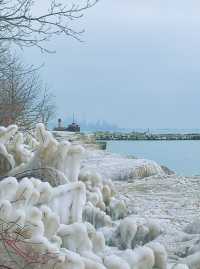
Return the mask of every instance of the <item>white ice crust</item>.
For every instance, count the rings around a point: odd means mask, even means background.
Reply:
[[[85,162],[81,160],[85,151],[82,146],[73,144],[67,141],[58,142],[50,132],[46,130],[43,124],[38,124],[32,138],[19,132],[17,126],[0,127],[0,160],[1,168],[0,195],[0,267],[12,269],[16,268],[73,269],[166,269],[169,264],[164,246],[155,241],[162,231],[157,222],[148,220],[143,223],[138,223],[133,214],[129,217],[125,199],[116,199],[115,194],[115,188],[111,179],[122,179],[128,176],[142,177],[157,173],[164,173],[159,165],[151,161],[127,159],[126,164],[124,160],[106,155],[103,163],[99,167],[97,160],[100,153],[90,153],[90,157],[87,156]],[[199,269],[200,255],[198,251],[170,266],[176,269]],[[123,169],[126,165],[126,175],[123,174]]]

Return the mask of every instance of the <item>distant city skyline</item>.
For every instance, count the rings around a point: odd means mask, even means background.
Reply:
[[[200,108],[199,102],[200,98],[200,37],[199,33],[200,25],[199,7],[200,3],[195,0],[188,1],[184,0],[170,0],[166,1],[160,0],[100,0],[96,6],[86,12],[85,17],[76,25],[77,29],[83,28],[87,30],[82,37],[85,42],[81,43],[71,39],[59,38],[49,44],[49,47],[56,50],[57,54],[41,54],[38,50],[32,49],[25,51],[24,60],[39,65],[45,61],[45,65],[41,72],[44,79],[51,87],[55,96],[58,109],[57,116],[63,118],[75,110],[82,121],[85,117],[88,121],[95,122],[99,119],[127,128],[196,128],[200,126],[199,120]]]
[[[132,128],[127,128],[123,126],[120,126],[116,124],[111,122],[107,122],[106,120],[96,120],[98,121],[81,120],[75,118],[75,123],[79,124],[80,125],[81,131],[88,132],[102,131],[117,132],[131,132],[135,131],[144,132],[150,131],[152,133],[168,133],[166,132],[174,133],[178,132],[179,133],[200,133],[200,128],[166,128],[147,128],[149,127],[144,128],[136,127],[136,126]],[[70,116],[62,119],[61,125],[62,127],[66,127],[70,124],[71,124],[73,120],[73,115],[71,118]],[[58,119],[53,121],[52,121],[49,126],[50,129],[54,129],[53,128],[58,126]]]

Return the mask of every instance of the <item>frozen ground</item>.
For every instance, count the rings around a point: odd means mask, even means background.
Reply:
[[[36,138],[26,137],[26,144],[22,133],[18,132],[17,126],[2,127],[0,131],[0,144],[1,162],[3,177],[0,188],[1,205],[0,210],[0,218],[2,222],[2,238],[0,262],[5,265],[13,268],[13,263],[19,264],[19,268],[43,268],[45,263],[45,268],[110,269],[149,269],[153,268],[166,269],[184,269],[200,269],[200,254],[199,177],[186,178],[175,175],[167,175],[157,163],[148,160],[124,157],[86,148],[63,140],[59,142],[54,139],[51,133],[46,130],[43,124],[37,124],[35,132]],[[54,254],[51,259],[43,260],[45,254]],[[23,178],[29,170],[33,173],[29,178]],[[189,265],[175,267],[176,262]],[[170,258],[167,262],[167,255],[162,243],[166,248]],[[7,250],[7,244],[14,255],[13,257]],[[37,178],[33,178],[34,171],[38,171]],[[195,219],[195,225],[188,227]],[[5,178],[8,174],[16,177]],[[159,241],[162,245],[151,241],[152,240]],[[187,233],[183,233],[185,229],[187,225]],[[34,263],[33,267],[29,267],[30,263]]]
[[[158,174],[162,175],[164,172],[160,165],[159,165],[154,161],[144,159],[128,158],[121,156],[117,154],[112,154],[102,150],[86,150],[82,163],[82,168],[86,169],[100,173],[103,177],[112,179],[113,180],[123,180],[127,181],[127,179],[138,177],[145,177]]]
[[[157,240],[165,245],[171,260],[176,259],[176,255],[183,256],[188,247],[193,246],[193,242],[199,239],[200,235],[186,235],[183,231],[184,227],[195,219],[200,218],[200,177],[179,177],[175,175],[171,176],[162,176],[159,175],[141,179],[133,179],[132,182],[115,182],[119,197],[125,197],[130,213],[134,215],[136,219],[141,220],[141,218],[152,219],[158,220],[162,224],[163,232],[161,236]]]
[[[171,175],[166,175],[158,164],[153,161],[138,159],[124,158],[119,155],[107,153],[103,151],[87,151],[82,165],[84,168],[96,171],[100,173],[105,177],[114,179],[118,198],[125,199],[129,209],[130,214],[134,215],[135,219],[140,222],[145,220],[152,219],[161,224],[163,231],[161,236],[156,240],[165,245],[171,261],[176,261],[180,257],[185,257],[189,248],[193,247],[200,238],[200,234],[193,235],[184,233],[183,231],[185,227],[196,219],[200,218],[200,177],[180,177],[175,174]]]

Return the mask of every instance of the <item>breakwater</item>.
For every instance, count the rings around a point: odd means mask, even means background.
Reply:
[[[135,132],[128,133],[104,132],[96,132],[95,134],[95,138],[97,141],[100,140],[108,140],[106,141],[113,140],[133,140],[131,141],[138,140],[183,140],[200,140],[200,133],[190,133],[186,134],[174,133],[158,134],[154,134],[147,132],[143,133]]]

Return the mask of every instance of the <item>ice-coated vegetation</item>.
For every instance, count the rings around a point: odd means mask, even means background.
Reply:
[[[15,269],[19,268],[42,269],[162,269],[172,268],[177,269],[199,269],[200,259],[200,248],[197,241],[187,254],[175,262],[169,261],[166,249],[157,239],[163,232],[163,228],[156,219],[146,218],[141,222],[134,214],[130,215],[127,205],[127,197],[116,195],[115,183],[108,178],[109,174],[103,172],[110,169],[105,164],[96,169],[92,162],[81,170],[81,159],[84,155],[84,147],[65,141],[58,142],[42,124],[38,124],[32,136],[19,133],[17,126],[0,127],[0,163],[1,167],[0,196],[0,268]],[[142,177],[157,173],[164,173],[158,165],[152,162],[142,161],[144,169],[139,170],[139,160],[138,165],[133,167],[132,174],[137,177]],[[193,233],[194,227],[198,226],[197,220],[192,227],[185,227],[189,237]],[[116,169],[116,163],[120,164],[119,158],[115,164]]]

